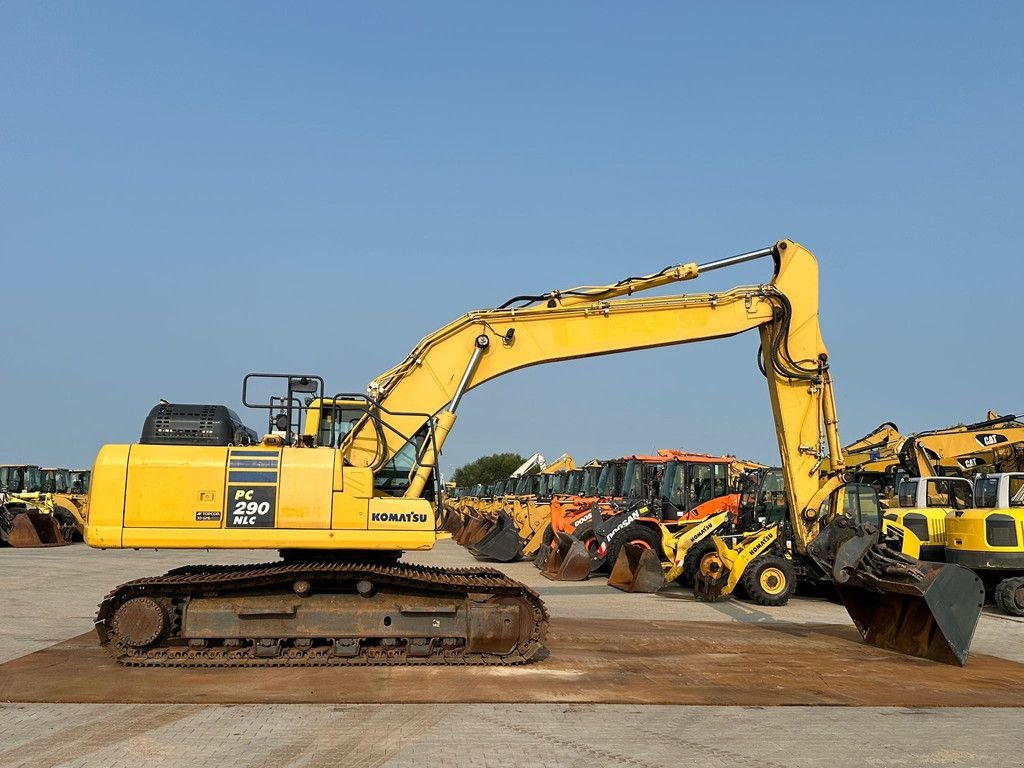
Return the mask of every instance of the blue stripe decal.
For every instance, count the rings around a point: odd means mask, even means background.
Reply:
[[[271,468],[276,469],[278,466],[278,461],[275,459],[237,459],[231,458],[229,466],[232,468]]]
[[[237,472],[229,472],[229,482],[234,483],[276,483],[278,479],[277,472],[239,471]]]
[[[265,450],[232,449],[230,451],[231,456],[240,458],[245,457],[276,457],[279,455],[279,451],[273,450],[269,451]]]

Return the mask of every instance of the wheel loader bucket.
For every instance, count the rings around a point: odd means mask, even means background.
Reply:
[[[665,584],[664,573],[660,560],[653,550],[627,542],[622,547],[608,578],[608,585],[627,592],[655,593]]]
[[[584,580],[590,575],[592,559],[584,543],[567,534],[559,533],[558,538],[557,548],[551,550],[541,570],[542,575],[552,580],[559,581],[579,581]]]
[[[892,550],[879,543],[879,533],[871,526],[856,526],[850,536],[850,526],[840,525],[839,542],[834,548],[833,581],[840,598],[865,641],[878,647],[940,662],[962,666],[967,662],[972,639],[983,607],[985,594],[982,582],[972,571],[955,565],[917,561]],[[831,522],[812,543],[812,554],[818,559],[815,547],[822,537],[836,536]]]
[[[523,547],[523,556],[532,558],[536,566],[537,564],[536,558],[542,550],[547,549],[543,544],[544,529],[542,528],[533,533],[525,543]]]
[[[470,547],[482,538],[490,527],[491,521],[481,516],[471,516],[467,521],[459,539],[458,543],[466,547]]]
[[[42,547],[63,546],[71,543],[64,540],[56,521],[53,515],[34,511],[27,511],[16,514],[13,519],[8,537],[8,544],[13,547]]]
[[[470,551],[477,557],[502,562],[512,562],[521,558],[523,549],[523,543],[519,536],[516,524],[507,512],[500,510],[497,521],[483,537],[475,544],[469,547]]]
[[[542,543],[533,560],[534,566],[538,569],[543,571],[547,561],[550,557],[554,550],[552,545],[546,545]]]
[[[444,509],[444,518],[439,530],[445,531],[451,534],[453,539],[457,539],[464,526],[462,515],[456,509],[446,506]]]

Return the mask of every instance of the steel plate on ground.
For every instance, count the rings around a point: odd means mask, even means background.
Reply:
[[[224,669],[124,669],[97,646],[93,632],[0,665],[0,702],[213,703],[271,703],[594,702],[760,706],[781,705],[821,705],[919,707],[960,706],[1018,706],[1024,685],[1024,664],[977,654],[962,668],[901,655],[863,643],[853,626],[832,624],[692,622],[554,618],[546,644],[551,654],[541,662],[517,667],[384,667]],[[652,643],[651,638],[672,638],[670,643]]]

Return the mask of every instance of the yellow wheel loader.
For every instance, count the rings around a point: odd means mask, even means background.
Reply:
[[[49,495],[55,517],[60,528],[63,539],[69,542],[82,541],[88,512],[88,496],[86,491],[82,490],[81,477],[78,478],[79,484],[73,487],[71,471],[65,468],[40,468],[42,492]]]
[[[1024,472],[1012,472],[981,476],[974,483],[974,502],[971,508],[956,511],[946,522],[946,561],[975,570],[991,592],[995,603],[1002,611],[1014,616],[1024,616]]]
[[[769,247],[704,264],[688,263],[610,284],[515,297],[496,309],[472,311],[425,337],[402,361],[370,382],[365,394],[336,393],[330,400],[358,400],[362,414],[337,444],[323,444],[304,404],[329,397],[319,376],[250,374],[242,382],[242,404],[269,410],[271,430],[253,445],[238,445],[230,411],[222,406],[159,405],[145,422],[139,443],[102,446],[93,468],[86,542],[96,548],[266,549],[279,551],[284,562],[233,566],[196,565],[119,585],[102,602],[95,622],[100,641],[122,665],[175,667],[382,664],[509,664],[531,661],[541,650],[548,620],[544,605],[534,591],[491,568],[447,569],[397,562],[404,552],[431,549],[436,539],[441,494],[438,461],[464,395],[492,378],[527,366],[625,351],[712,340],[757,330],[761,338],[763,366],[784,467],[795,553],[809,552],[816,567],[831,573],[855,622],[868,642],[936,660],[964,663],[979,614],[977,576],[956,566],[905,561],[887,550],[871,527],[820,523],[824,502],[841,498],[843,465],[827,354],[818,327],[818,266],[810,251],[785,239]],[[774,268],[769,282],[710,293],[642,296],[642,292],[757,259],[770,259]],[[775,555],[778,537],[729,557],[730,572],[766,573],[770,583],[786,562]],[[267,403],[249,395],[257,381],[279,380],[286,392]],[[820,473],[827,441],[835,474]]]
[[[2,465],[0,469],[0,545],[15,547],[44,547],[61,546],[71,543],[62,533],[62,527],[55,511],[52,494],[43,491],[43,482],[40,467],[33,465]]]

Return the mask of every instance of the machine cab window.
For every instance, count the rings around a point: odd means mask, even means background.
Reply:
[[[919,480],[914,480],[904,479],[899,485],[898,501],[900,508],[912,508],[916,506],[917,490]]]
[[[1009,503],[1009,507],[1024,507],[1024,474],[1013,474],[1008,479]]]
[[[999,481],[998,477],[985,477],[975,481],[974,506],[978,508],[996,508],[998,501],[998,489]]]
[[[969,481],[957,478],[947,479],[928,479],[927,484],[927,507],[947,507],[957,510],[962,510],[970,507],[972,502],[972,486]]]

